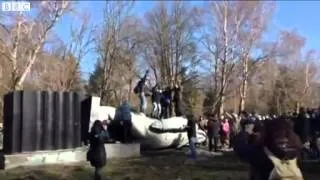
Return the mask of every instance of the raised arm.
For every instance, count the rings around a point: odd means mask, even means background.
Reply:
[[[145,82],[148,76],[149,72],[149,70],[146,70],[146,72],[144,76],[141,80],[143,81],[141,82]]]

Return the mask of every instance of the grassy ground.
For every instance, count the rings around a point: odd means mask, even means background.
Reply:
[[[190,164],[186,163],[187,159],[184,153],[177,151],[161,151],[163,152],[147,153],[140,158],[121,160],[110,160],[106,168],[104,169],[103,174],[111,180],[121,180],[125,179],[136,180],[197,180],[243,180],[247,179],[247,175],[248,167],[230,153],[223,156],[218,156],[209,158],[201,159],[194,164]],[[20,179],[31,180],[81,180],[92,179],[93,170],[88,164],[70,166],[64,165],[56,165],[36,167],[23,167],[5,171],[0,171],[0,180],[6,180]],[[316,180],[320,174],[316,172],[320,169],[320,164],[315,163],[311,164],[305,164],[303,168],[306,180]]]

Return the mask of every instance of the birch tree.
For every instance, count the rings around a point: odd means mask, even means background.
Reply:
[[[219,2],[213,2],[209,4],[209,8],[207,12],[207,16],[206,20],[209,27],[207,26],[202,38],[202,43],[207,49],[211,59],[210,61],[211,67],[215,67],[212,72],[212,77],[214,77],[215,87],[216,92],[211,92],[214,94],[212,100],[212,111],[219,113],[223,113],[224,109],[224,103],[226,96],[226,91],[228,84],[228,82],[231,78],[231,74],[233,73],[236,63],[238,59],[235,49],[237,48],[236,43],[238,38],[238,34],[232,26],[234,25],[233,21],[233,17],[231,12],[232,2],[226,1]]]
[[[154,8],[154,9],[146,14],[146,40],[145,59],[151,68],[157,81],[166,85],[170,85],[177,82],[181,77],[183,67],[192,66],[198,63],[197,42],[195,38],[195,34],[200,25],[197,22],[197,18],[201,15],[196,7],[192,7],[186,2],[180,1],[167,4],[163,2],[158,3]]]
[[[38,59],[38,56],[43,49],[48,39],[49,34],[62,16],[71,9],[70,3],[67,1],[42,1],[38,4],[34,4],[35,10],[37,14],[34,16],[29,16],[21,12],[14,14],[9,14],[6,16],[7,20],[1,27],[6,34],[0,41],[0,54],[5,57],[5,60],[9,62],[11,71],[10,76],[11,81],[7,88],[11,90],[19,90],[23,89],[23,84],[30,73],[32,67]]]
[[[129,74],[135,72],[134,65],[133,67],[135,58],[133,54],[136,47],[136,39],[128,31],[133,28],[135,23],[131,26],[129,22],[134,19],[131,13],[134,4],[133,1],[127,2],[117,2],[106,2],[106,6],[104,10],[104,20],[101,32],[98,37],[97,44],[96,48],[99,55],[99,61],[97,67],[101,66],[102,77],[99,86],[99,94],[101,98],[103,103],[109,103],[113,96],[117,99],[117,102],[121,101],[123,94],[123,84],[127,85],[128,81],[123,76],[124,72],[130,72]]]
[[[249,75],[252,70],[257,68],[257,65],[261,65],[265,61],[275,56],[275,46],[270,49],[266,53],[266,49],[260,49],[262,53],[258,55],[252,55],[253,52],[258,50],[263,44],[262,39],[263,35],[267,29],[269,23],[272,17],[273,12],[274,8],[274,4],[269,2],[253,1],[240,1],[234,2],[233,9],[233,16],[235,17],[236,31],[239,35],[239,44],[238,53],[240,57],[241,67],[241,74],[240,72],[241,81],[239,93],[240,93],[239,112],[245,110],[245,104],[247,95],[248,85],[248,81]]]

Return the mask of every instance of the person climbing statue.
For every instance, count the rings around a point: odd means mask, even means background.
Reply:
[[[149,69],[148,71],[147,69],[145,75],[141,78],[134,89],[134,93],[138,94],[139,95],[140,103],[140,112],[145,114],[147,107],[146,92],[145,88],[146,84],[146,81],[149,73]]]

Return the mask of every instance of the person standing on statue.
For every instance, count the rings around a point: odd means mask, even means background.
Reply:
[[[89,138],[90,144],[89,149],[87,153],[87,161],[89,161],[91,165],[96,168],[95,169],[94,180],[100,180],[102,179],[101,175],[101,171],[104,166],[106,165],[107,161],[107,157],[105,148],[104,144],[105,136],[103,125],[101,121],[100,120],[96,120],[92,126]]]
[[[145,88],[146,84],[146,82],[149,72],[149,70],[146,70],[146,72],[144,76],[144,77],[141,78],[134,89],[134,93],[139,94],[140,104],[140,112],[145,114],[147,107],[146,92]]]
[[[159,119],[161,114],[161,106],[160,99],[161,101],[162,92],[159,86],[159,84],[157,84],[153,87],[152,92],[152,94],[151,98],[153,105],[152,117],[155,118]]]
[[[176,84],[173,90],[174,94],[173,98],[174,106],[175,116],[182,116],[181,103],[182,97],[182,93],[181,86],[178,84]]]
[[[161,117],[166,119],[167,118],[173,117],[172,116],[172,90],[170,86],[166,87],[166,88],[162,94],[162,115]]]

